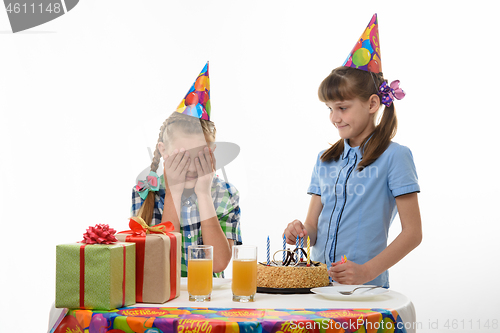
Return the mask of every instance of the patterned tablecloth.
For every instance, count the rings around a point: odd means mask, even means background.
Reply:
[[[184,290],[178,299],[161,305],[142,304],[110,311],[86,310],[67,310],[60,313],[58,326],[51,325],[48,332],[61,333],[88,332],[93,333],[127,333],[134,332],[147,333],[172,332],[195,333],[245,333],[250,332],[283,333],[315,332],[320,333],[355,332],[359,333],[414,332],[415,314],[413,305],[409,299],[403,295],[393,291],[365,301],[332,301],[317,295],[280,295],[258,294],[256,302],[250,303],[239,303],[231,302],[231,290],[214,290],[212,302],[196,303],[187,301],[187,294]]]

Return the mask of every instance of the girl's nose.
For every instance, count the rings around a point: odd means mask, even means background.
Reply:
[[[194,172],[196,171],[195,162],[194,163],[195,157],[191,157],[191,160],[189,162],[188,171]]]
[[[332,110],[330,113],[330,119],[333,124],[339,123],[341,122],[340,113],[335,111],[336,110]]]

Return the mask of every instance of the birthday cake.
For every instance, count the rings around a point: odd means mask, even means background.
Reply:
[[[308,268],[306,262],[300,262],[297,266],[268,266],[264,263],[259,263],[257,269],[257,287],[266,288],[312,288],[325,286],[329,285],[329,278],[326,265],[319,262],[311,262],[311,264]]]
[[[309,266],[307,261],[302,261],[297,258],[297,251],[302,251],[306,255],[305,251],[299,248],[293,252],[289,250],[285,252],[284,260],[280,262],[274,260],[267,263],[259,263],[257,266],[257,288],[299,289],[320,287],[329,285],[329,278],[326,264],[318,262],[310,261]]]

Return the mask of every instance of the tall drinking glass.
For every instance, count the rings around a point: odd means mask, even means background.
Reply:
[[[233,301],[242,302],[253,302],[255,298],[257,279],[257,250],[256,246],[238,245],[240,246],[233,246],[233,263],[232,272],[233,270],[232,285]]]
[[[213,247],[209,245],[190,245],[188,248],[188,286],[189,300],[192,301],[199,302],[210,301],[213,285],[212,277],[213,273]]]

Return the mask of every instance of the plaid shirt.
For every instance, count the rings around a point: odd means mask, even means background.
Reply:
[[[228,239],[234,240],[235,244],[241,244],[240,218],[239,193],[234,186],[214,176],[212,184],[211,194],[218,219],[222,230]],[[197,205],[197,195],[194,193],[187,198],[183,195],[181,201],[181,209],[180,218],[182,241],[181,277],[187,276],[187,253],[189,245],[199,245],[203,244],[199,211]],[[164,205],[165,191],[165,183],[162,174],[161,179],[161,185],[159,191],[155,193],[155,204],[151,226],[161,223]],[[143,202],[134,186],[132,193],[132,202],[131,215],[136,216]],[[223,272],[213,274],[217,277],[223,277]]]

